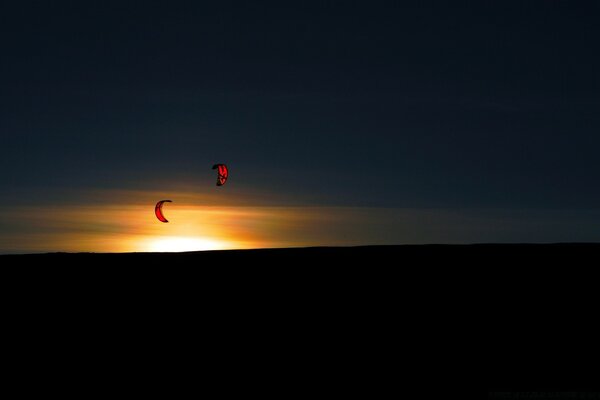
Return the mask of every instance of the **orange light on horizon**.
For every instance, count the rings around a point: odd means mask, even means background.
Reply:
[[[208,202],[203,203],[203,198],[170,193],[169,197],[174,199],[164,211],[169,222],[165,223],[158,220],[155,214],[155,193],[140,193],[129,197],[121,203],[92,203],[18,207],[0,214],[6,223],[14,227],[10,235],[0,235],[0,251],[25,252],[171,252],[307,246],[361,244],[360,236],[365,230],[356,231],[356,226],[363,226],[372,213],[348,208],[255,206],[217,206]]]
[[[231,249],[231,245],[226,242],[218,240],[198,237],[159,237],[140,241],[141,251],[148,252],[180,252],[195,251],[218,250]]]

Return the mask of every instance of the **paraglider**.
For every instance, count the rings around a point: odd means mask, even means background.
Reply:
[[[214,169],[218,169],[218,174],[216,186],[223,186],[227,180],[228,178],[228,169],[226,165],[224,164],[216,164],[212,166],[213,171]]]
[[[223,186],[226,182],[228,178],[228,167],[224,164],[214,164],[212,168],[214,170],[216,169],[218,173],[216,185],[219,186]],[[163,203],[172,202],[171,200],[162,200],[157,202],[155,208],[155,212],[156,218],[160,221],[164,223],[168,223],[169,222],[165,217],[162,212]]]
[[[158,219],[162,222],[166,223],[169,222],[164,216],[162,212],[163,203],[168,202],[173,202],[170,200],[162,200],[158,202],[155,207],[155,214]]]

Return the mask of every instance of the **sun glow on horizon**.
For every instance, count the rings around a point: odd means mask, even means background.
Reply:
[[[53,205],[36,205],[13,208],[8,212],[0,209],[0,216],[5,223],[14,227],[10,234],[0,234],[0,252],[103,252],[175,252],[307,246],[327,244],[331,245],[361,243],[346,236],[342,239],[323,227],[343,221],[350,232],[356,221],[361,222],[361,214],[352,209],[320,207],[246,206],[217,206],[209,202],[203,205],[193,203],[194,198],[174,195],[169,197],[186,199],[186,201],[172,202],[165,211],[169,222],[165,223],[158,220],[155,214],[155,193],[131,195],[131,198],[121,204],[112,203]],[[196,203],[201,203],[202,198],[198,198]]]
[[[211,239],[195,237],[160,237],[158,238],[149,239],[142,247],[142,251],[153,252],[179,252],[196,251],[219,250],[230,249],[231,247],[227,242]]]

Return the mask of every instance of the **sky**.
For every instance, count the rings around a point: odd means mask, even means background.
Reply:
[[[0,5],[0,198],[0,253],[51,251],[130,251],[372,244],[597,241],[600,236],[600,53],[598,49],[600,5],[597,1],[272,1],[125,1],[23,1]],[[231,176],[224,187],[216,187],[213,163],[227,163]],[[154,204],[161,199],[173,200],[164,208],[169,224],[154,218]]]

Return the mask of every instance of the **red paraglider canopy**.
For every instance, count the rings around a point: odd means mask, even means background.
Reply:
[[[224,164],[217,164],[213,165],[212,169],[218,169],[218,174],[216,186],[223,186],[227,180],[228,178],[228,169],[226,165]]]
[[[164,216],[162,213],[162,209],[163,203],[168,202],[173,202],[170,200],[162,200],[158,202],[155,207],[155,214],[158,219],[162,222],[166,223],[169,222]]]

